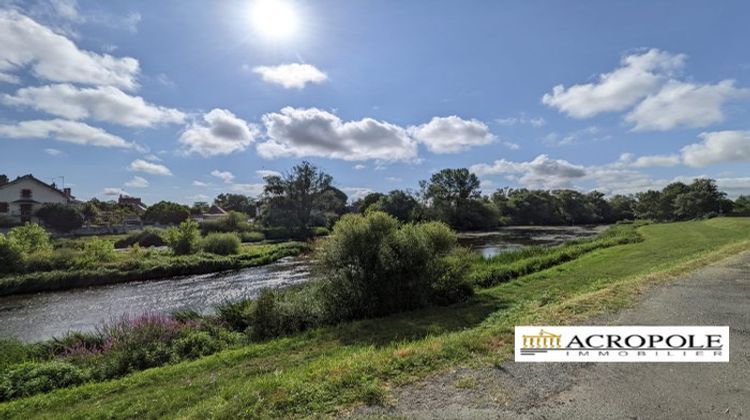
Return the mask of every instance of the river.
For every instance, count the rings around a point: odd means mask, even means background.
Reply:
[[[255,297],[261,289],[268,287],[283,287],[304,282],[309,278],[310,261],[299,258],[286,258],[269,265],[213,274],[189,276],[171,279],[124,283],[63,291],[0,297],[0,337],[12,336],[28,342],[63,336],[67,331],[93,331],[103,323],[127,314],[134,315],[152,311],[169,312],[180,309],[193,309],[203,313],[210,313],[220,303]],[[491,232],[459,234],[459,244],[475,249],[486,257],[532,245],[554,245],[573,239],[592,236],[601,231],[603,227],[510,227]]]
[[[309,260],[288,257],[272,264],[233,271],[160,280],[123,283],[62,291],[0,297],[0,337],[12,336],[25,341],[37,341],[60,336],[69,331],[93,331],[104,322],[117,318],[124,314],[140,314],[151,311],[168,312],[180,309],[192,309],[205,313],[210,312],[218,305],[226,301],[235,301],[256,296],[262,288],[288,286],[306,281],[309,276]]]

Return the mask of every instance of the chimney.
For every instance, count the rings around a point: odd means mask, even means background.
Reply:
[[[65,193],[63,194],[69,198],[72,198],[71,193],[71,188],[64,188],[63,192]]]

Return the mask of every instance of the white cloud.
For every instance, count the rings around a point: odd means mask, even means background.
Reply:
[[[546,123],[545,119],[541,117],[530,117],[522,113],[519,116],[498,118],[494,120],[497,124],[505,126],[524,125],[530,125],[534,127],[543,127]]]
[[[125,196],[129,195],[127,192],[119,188],[109,187],[104,189],[102,192],[103,195],[110,196],[117,196],[121,195]]]
[[[139,176],[135,176],[130,180],[125,183],[126,188],[127,187],[134,188],[145,188],[149,186],[150,185],[148,181],[144,178]]]
[[[376,159],[386,161],[409,160],[417,157],[417,144],[403,128],[389,123],[367,118],[356,121],[343,122],[339,117],[329,112],[314,108],[308,109],[285,107],[278,113],[265,114],[262,119],[267,131],[268,140],[257,145],[257,150],[260,156],[267,158],[290,156],[298,157],[313,156],[355,161],[359,160]]]
[[[327,75],[314,66],[308,64],[293,63],[289,64],[284,64],[276,66],[261,66],[253,68],[253,72],[260,75],[265,82],[280,85],[287,89],[292,88],[302,89],[309,83],[321,83],[327,79]]]
[[[253,184],[233,184],[230,188],[232,192],[253,196],[257,196],[263,193],[265,185],[258,183]]]
[[[255,172],[259,177],[263,178],[271,176],[281,176],[281,173],[277,171],[271,170],[256,170]]]
[[[363,170],[367,168],[367,166],[362,164],[356,164],[358,165],[354,165],[353,169],[358,170]]]
[[[674,155],[657,155],[643,156],[639,157],[632,162],[630,166],[637,168],[662,167],[669,167],[678,165],[681,161],[680,156],[672,154]]]
[[[728,193],[728,195],[735,197],[739,195],[750,195],[750,177],[739,177],[735,178],[716,178],[717,185],[719,189]]]
[[[0,72],[0,82],[3,82],[13,84],[18,84],[21,82],[20,78],[14,75]]]
[[[635,124],[633,130],[637,131],[656,130],[664,131],[678,127],[703,127],[725,120],[722,107],[727,101],[748,96],[750,89],[740,89],[735,87],[733,80],[726,80],[714,85],[699,85],[671,80],[660,91],[648,97],[629,113],[625,116],[625,120]]]
[[[196,201],[205,201],[209,199],[210,198],[206,195],[202,194],[196,194],[194,195],[189,196],[186,198]]]
[[[194,180],[192,183],[193,186],[202,187],[206,187],[210,185],[209,183],[201,182],[203,181]]]
[[[164,123],[180,123],[184,121],[185,114],[178,110],[149,104],[140,97],[128,95],[116,87],[108,86],[102,86],[91,88],[79,88],[69,84],[58,84],[45,86],[23,88],[18,90],[15,95],[4,95],[1,101],[7,105],[28,107],[72,120],[91,119],[135,127],[148,127]]]
[[[129,165],[128,170],[136,172],[141,172],[155,175],[170,176],[173,174],[167,167],[163,165],[150,162],[140,159],[136,159]]]
[[[222,180],[223,182],[227,183],[231,183],[235,178],[235,177],[231,172],[227,171],[212,170],[211,175]]]
[[[592,83],[574,85],[566,88],[562,85],[555,86],[552,92],[544,95],[542,99],[543,103],[576,118],[587,118],[603,112],[622,111],[634,105],[646,96],[659,89],[669,75],[682,68],[686,56],[682,54],[672,54],[655,49],[651,49],[647,52],[625,56],[621,61],[621,66],[612,72],[599,75],[597,81]]]
[[[699,167],[726,162],[750,162],[750,131],[738,131],[726,130],[728,131],[708,132],[702,133],[698,136],[702,139],[702,142],[689,145],[682,148],[681,151],[683,162],[687,165],[694,167]]]
[[[528,162],[518,162],[508,161],[504,159],[494,161],[492,164],[477,164],[470,167],[470,170],[480,176],[507,174],[521,174],[521,176],[514,179],[522,185],[537,188],[563,188],[570,187],[573,180],[585,177],[587,173],[585,168],[579,165],[575,165],[565,160],[556,160],[550,159],[547,155],[543,154]]]
[[[489,130],[486,124],[475,119],[466,120],[456,116],[450,116],[446,117],[434,117],[429,123],[411,127],[409,129],[409,133],[416,139],[427,146],[430,151],[441,154],[461,152],[473,146],[485,145],[494,141],[495,137]]]
[[[56,82],[68,82],[95,85],[109,85],[127,89],[135,89],[138,85],[136,80],[139,72],[139,64],[136,59],[129,57],[118,58],[107,54],[100,54],[79,49],[72,41],[14,10],[0,10],[0,52],[0,73],[7,75],[28,66],[35,77]]]
[[[127,148],[137,148],[134,144],[107,132],[100,128],[94,127],[81,122],[69,121],[58,119],[51,120],[37,120],[25,121],[13,124],[0,125],[0,135],[12,138],[44,139],[49,138],[61,141],[82,145],[88,145],[104,147]]]
[[[257,127],[237,117],[231,111],[216,108],[203,115],[203,122],[193,122],[180,136],[179,141],[183,146],[183,151],[187,154],[198,154],[205,157],[230,154],[234,152],[245,150],[255,139],[259,134]]]
[[[46,148],[45,147],[44,152],[51,156],[60,156],[64,154],[65,153],[57,149],[51,148]]]

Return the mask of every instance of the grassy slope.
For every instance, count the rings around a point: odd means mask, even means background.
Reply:
[[[667,280],[673,275],[750,247],[750,218],[736,218],[646,226],[640,229],[646,241],[594,251],[574,261],[482,291],[471,302],[447,308],[432,308],[382,319],[352,323],[333,328],[324,328],[295,337],[275,340],[221,353],[193,362],[149,370],[121,380],[64,390],[0,405],[0,417],[157,417],[165,415],[196,418],[211,417],[309,415],[336,412],[354,405],[386,399],[388,388],[417,379],[450,365],[496,363],[508,358],[512,350],[512,329],[515,324],[538,322],[565,324],[602,311],[617,309],[630,303],[638,292],[651,283]]]

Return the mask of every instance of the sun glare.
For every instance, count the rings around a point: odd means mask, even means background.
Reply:
[[[292,5],[288,0],[255,0],[252,9],[252,22],[256,31],[260,34],[265,37],[276,39],[281,39],[288,38],[296,32],[298,25],[298,17],[296,11]]]

